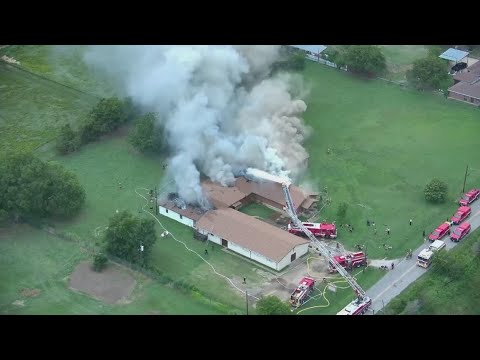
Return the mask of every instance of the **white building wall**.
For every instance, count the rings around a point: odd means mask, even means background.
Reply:
[[[299,245],[297,246],[286,255],[277,265],[276,270],[279,271],[281,270],[291,263],[291,255],[296,252],[296,259],[300,258],[302,256],[308,252],[308,243],[305,244]]]
[[[238,253],[248,258],[251,258],[251,251],[236,244],[229,241],[228,244],[228,249],[229,249]]]
[[[251,252],[251,259],[263,264],[271,268],[276,270],[277,268],[277,263],[274,261],[270,259],[269,259],[264,256],[254,252]]]
[[[237,253],[260,263],[273,269],[277,269],[277,263],[274,261],[269,259],[262,255],[231,242],[228,243],[228,248],[233,251]]]
[[[291,263],[290,259],[292,254],[296,252],[296,260],[308,252],[308,243],[301,245],[297,246],[293,249],[278,263],[264,256],[225,239],[228,241],[228,249],[248,258],[264,265],[275,270],[279,271],[281,270]],[[222,245],[222,238],[212,234],[205,230],[199,228],[199,232],[205,235],[209,234],[208,235],[208,240],[217,244]]]
[[[214,242],[215,243],[221,245],[221,238],[208,232],[208,231],[202,229],[198,229],[198,230],[201,234],[209,236],[208,237],[208,241]]]
[[[167,209],[161,206],[159,206],[159,214],[165,216],[174,220],[190,227],[194,227],[195,225],[195,221],[184,216],[183,215],[181,219],[181,215],[169,209]]]

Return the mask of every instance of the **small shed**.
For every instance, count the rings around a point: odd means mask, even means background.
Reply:
[[[289,45],[292,47],[305,53],[307,57],[313,60],[318,61],[320,57],[320,55],[326,48],[327,50],[327,46],[323,45]]]

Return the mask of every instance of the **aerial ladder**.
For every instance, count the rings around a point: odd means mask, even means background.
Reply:
[[[337,271],[349,284],[354,290],[357,296],[357,300],[356,301],[357,305],[367,304],[371,302],[371,299],[367,296],[365,291],[361,288],[355,280],[347,271],[347,270],[340,265],[331,254],[327,247],[316,238],[309,229],[304,226],[297,216],[295,208],[289,189],[290,183],[288,182],[283,182],[282,185],[286,201],[285,211],[287,212],[294,225],[302,230],[307,236],[315,247],[319,249],[320,253],[334,266]]]

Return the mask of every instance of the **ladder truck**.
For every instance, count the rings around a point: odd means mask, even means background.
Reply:
[[[327,247],[316,238],[309,229],[304,226],[297,216],[291,195],[289,190],[290,182],[286,181],[282,183],[282,186],[286,202],[284,209],[288,214],[291,219],[294,226],[302,230],[311,241],[314,246],[319,249],[320,253],[328,260],[330,265],[334,267],[337,272],[345,279],[354,290],[357,296],[357,298],[336,314],[338,315],[351,315],[364,314],[368,309],[372,303],[371,299],[367,296],[365,291],[361,288],[355,280],[347,271],[330,253]]]

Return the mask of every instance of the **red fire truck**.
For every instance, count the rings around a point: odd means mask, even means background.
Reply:
[[[309,296],[314,290],[315,284],[315,279],[308,277],[303,277],[300,283],[291,295],[290,300],[291,305],[296,308],[300,306],[307,300]]]
[[[336,225],[332,223],[333,224],[325,223],[316,223],[302,222],[303,226],[305,226],[315,237],[328,238],[333,239],[337,238],[337,232]],[[288,226],[288,231],[293,234],[301,236],[305,236],[304,232],[300,229],[291,223]]]
[[[343,267],[348,270],[356,267],[367,266],[367,255],[363,252],[353,252],[355,253],[350,253],[346,255],[334,256],[334,259]],[[329,272],[332,273],[337,272],[333,264],[329,263]]]

